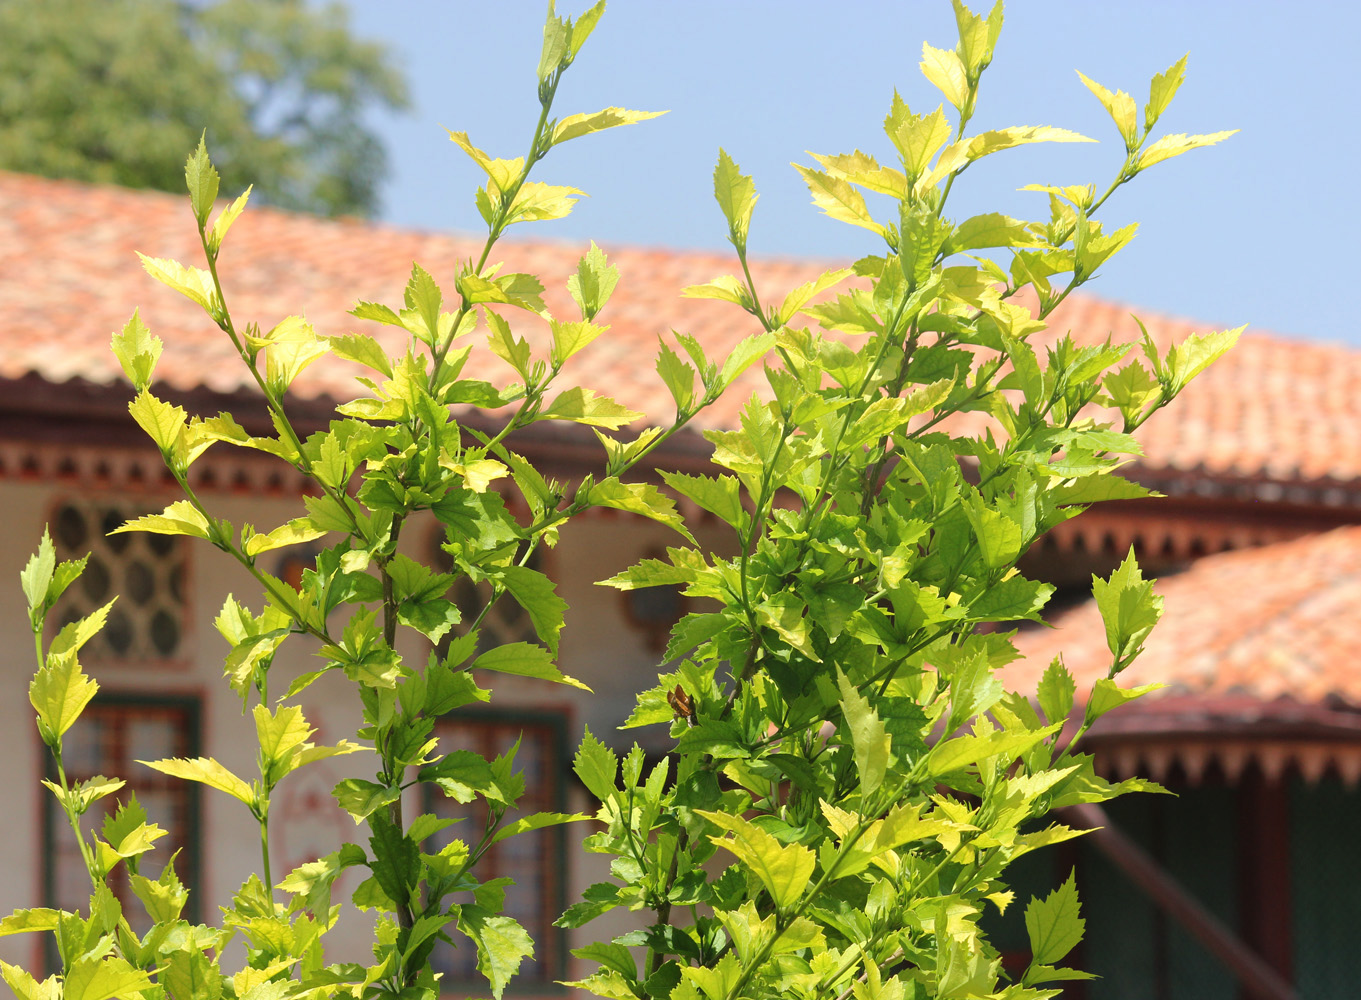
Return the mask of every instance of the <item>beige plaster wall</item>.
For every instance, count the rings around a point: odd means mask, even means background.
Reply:
[[[569,607],[560,653],[561,669],[594,688],[594,693],[505,675],[481,679],[496,691],[493,707],[559,710],[567,715],[569,758],[586,724],[604,741],[624,749],[635,741],[660,748],[667,738],[662,729],[621,732],[616,727],[631,711],[636,693],[654,682],[659,656],[646,633],[631,624],[618,591],[593,585],[650,551],[680,543],[680,538],[658,524],[612,514],[592,514],[569,526],[544,565]],[[0,587],[0,624],[8,641],[0,645],[0,672],[10,696],[0,700],[0,733],[4,733],[6,767],[0,771],[0,793],[8,808],[4,822],[6,863],[0,865],[0,913],[41,903],[40,827],[42,751],[26,696],[34,659],[17,575],[59,499],[84,492],[81,488],[0,480],[0,504],[6,512],[7,531],[0,540],[0,564],[6,584]],[[189,622],[184,639],[191,654],[184,669],[89,668],[106,690],[187,694],[201,700],[202,750],[248,780],[256,773],[254,728],[223,679],[221,664],[227,648],[211,623],[229,592],[258,609],[258,586],[232,559],[202,543],[190,546]],[[373,756],[361,753],[321,763],[287,778],[275,794],[272,844],[277,882],[290,867],[334,849],[345,839],[363,842],[365,833],[335,806],[329,790],[345,776],[373,776]],[[206,917],[216,912],[260,861],[257,826],[244,808],[230,797],[206,789],[201,799],[204,860],[201,906]],[[360,715],[344,676],[328,674],[297,698],[322,743],[353,736]],[[268,529],[302,512],[300,503],[286,498],[210,493],[204,499],[218,515]],[[315,642],[293,636],[279,653],[271,679],[279,695],[297,672],[316,669]],[[370,917],[351,911],[329,940],[335,960],[367,956]],[[588,884],[608,879],[607,859],[569,850],[568,900],[575,899]],[[36,942],[29,935],[0,938],[0,959],[31,963]],[[405,537],[412,556],[423,556],[433,523],[412,522]],[[630,926],[626,912],[598,922],[589,938],[608,937]],[[569,809],[591,812],[586,792],[574,780],[569,783]],[[343,876],[335,897],[340,900],[363,877],[354,871]],[[569,829],[568,842],[576,846],[595,824],[579,823]],[[149,507],[177,499],[173,493],[138,496]],[[419,637],[412,637],[402,651],[424,659]],[[701,543],[722,546],[722,536],[701,532]],[[409,817],[419,807],[414,798],[406,805]]]

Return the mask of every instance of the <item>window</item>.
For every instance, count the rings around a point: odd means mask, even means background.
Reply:
[[[100,829],[105,817],[133,792],[152,821],[168,832],[141,861],[140,874],[155,879],[167,861],[177,850],[176,872],[186,885],[196,885],[201,856],[198,838],[198,792],[195,784],[166,776],[135,761],[198,756],[199,708],[196,700],[100,694],[86,709],[80,720],[65,734],[63,761],[69,782],[74,783],[100,774],[125,780],[124,788],[95,804],[81,820],[85,833]],[[91,886],[74,836],[55,798],[45,792],[45,850],[42,858],[45,904],[70,911],[87,910]],[[111,885],[134,929],[141,935],[151,923],[128,887],[125,865],[118,866]],[[195,921],[196,894],[192,892],[185,915]],[[56,780],[49,756],[50,778]]]
[[[504,877],[515,881],[506,888],[505,913],[523,925],[535,943],[535,957],[525,960],[511,986],[548,988],[565,974],[564,934],[551,925],[565,906],[566,857],[564,828],[556,827],[522,833],[492,846],[474,872],[481,882]],[[566,720],[558,712],[508,715],[456,715],[443,719],[436,730],[443,751],[470,750],[491,758],[505,753],[519,740],[514,769],[523,775],[526,790],[515,812],[507,815],[507,821],[535,812],[564,811],[565,805]],[[426,786],[426,810],[441,817],[464,820],[435,835],[430,850],[436,850],[456,838],[475,841],[486,822],[486,805],[481,799],[466,805],[447,798],[430,786]],[[455,934],[457,949],[441,943],[432,956],[433,967],[444,974],[443,982],[458,991],[466,983],[469,991],[485,992],[485,982],[476,970],[476,951],[468,940]]]
[[[504,594],[487,611],[481,622],[477,648],[474,655],[479,655],[496,646],[517,642],[539,642],[528,614],[512,596]],[[446,597],[459,609],[461,621],[455,625],[438,646],[441,655],[446,654],[450,638],[464,635],[482,611],[491,594],[491,585],[485,581],[479,584],[473,583],[467,576],[459,575]],[[454,572],[452,558],[440,547],[446,536],[441,526],[432,533],[429,556],[431,565],[439,572]],[[535,548],[525,566],[544,573],[544,548]]]
[[[187,548],[182,537],[138,532],[108,534],[143,512],[107,503],[88,503],[74,500],[61,503],[54,513],[52,529],[57,559],[75,559],[90,554],[84,573],[61,597],[50,619],[57,629],[90,613],[118,595],[104,627],[85,647],[83,657],[96,662],[172,661],[182,655],[186,602]]]

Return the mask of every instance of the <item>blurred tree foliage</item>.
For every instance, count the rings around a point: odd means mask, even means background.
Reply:
[[[147,0],[0,0],[0,168],[64,178],[174,191],[183,190],[183,161],[206,127],[228,190],[253,184],[258,198],[276,206],[328,214],[371,214],[377,209],[377,187],[387,168],[384,150],[362,119],[367,107],[406,108],[406,83],[383,46],[352,37],[342,4],[310,5],[300,0],[219,0],[210,4]]]

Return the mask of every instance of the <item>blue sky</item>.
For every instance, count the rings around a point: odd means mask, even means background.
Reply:
[[[1146,0],[1141,4],[1070,0],[1013,0],[992,68],[986,72],[973,129],[1044,123],[1074,129],[1101,141],[1007,150],[969,170],[950,197],[956,219],[987,209],[1035,219],[1048,214],[1043,195],[1016,192],[1023,183],[1107,183],[1123,158],[1113,124],[1073,71],[1132,93],[1142,110],[1150,77],[1190,52],[1186,82],[1154,134],[1243,129],[1224,144],[1160,164],[1122,189],[1100,213],[1108,228],[1137,220],[1141,233],[1086,289],[1107,298],[1224,327],[1245,323],[1275,332],[1361,344],[1361,326],[1352,315],[1349,222],[1358,216],[1356,94],[1361,91],[1361,63],[1352,47],[1361,34],[1361,10],[1356,5]],[[615,0],[559,91],[555,112],[562,115],[614,105],[672,112],[663,118],[566,143],[539,165],[537,179],[576,186],[591,194],[567,220],[514,227],[512,236],[684,248],[724,248],[726,230],[711,195],[711,170],[721,145],[754,177],[760,196],[750,244],[753,254],[844,259],[880,250],[874,235],[827,219],[814,209],[790,161],[810,162],[805,152],[867,151],[891,160],[880,125],[896,85],[915,111],[932,110],[942,98],[918,71],[922,40],[953,48],[956,34],[948,0],[806,2],[802,0]],[[413,112],[372,119],[389,148],[393,172],[382,193],[385,221],[426,229],[481,230],[471,195],[481,174],[447,138],[441,125],[462,130],[492,155],[522,156],[537,113],[534,77],[545,5],[539,0],[390,0],[384,3],[353,1],[354,30],[389,43],[410,76]],[[585,0],[562,0],[559,13],[577,13]]]

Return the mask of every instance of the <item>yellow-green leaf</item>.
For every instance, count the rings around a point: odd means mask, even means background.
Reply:
[[[1121,90],[1113,93],[1105,87],[1078,71],[1078,75],[1084,84],[1099,100],[1112,118],[1125,142],[1128,150],[1136,147],[1138,130],[1136,105],[1131,95]]]
[[[812,196],[814,205],[831,218],[867,229],[882,236],[885,228],[872,218],[860,193],[847,182],[828,174],[798,165],[792,164],[805,181]]]
[[[553,342],[550,358],[555,367],[563,364],[608,330],[608,325],[604,326],[585,321],[563,323],[557,320],[550,320]]]
[[[242,213],[249,199],[253,186],[249,187],[218,215],[209,234],[209,245],[215,251],[220,247],[229,229],[234,222]]]
[[[202,135],[195,151],[188,156],[185,166],[185,174],[186,186],[190,196],[191,207],[198,223],[201,227],[205,225],[218,193],[220,179],[218,173],[209,160],[204,138]]]
[[[487,669],[510,674],[552,681],[587,691],[591,690],[587,685],[561,672],[555,663],[552,654],[544,647],[524,642],[497,645],[480,656],[471,664],[471,669]]]
[[[855,272],[845,268],[825,272],[812,281],[802,284],[787,294],[776,315],[776,325],[784,325],[816,296],[851,276]]]
[[[524,183],[516,194],[507,213],[507,223],[530,221],[547,221],[565,217],[571,212],[577,197],[585,196],[583,192],[573,187],[531,181]]]
[[[134,310],[133,315],[120,332],[113,334],[111,347],[125,374],[139,393],[145,390],[151,381],[155,366],[162,352],[163,345],[160,338],[152,335],[140,319],[138,311]]]
[[[326,532],[312,526],[308,518],[295,518],[265,534],[254,534],[245,542],[244,549],[246,556],[254,557],[266,552],[287,546],[312,541],[323,536]]]
[[[751,309],[751,301],[745,285],[733,275],[721,275],[704,284],[688,286],[681,291],[682,297],[689,298],[714,299],[733,303],[748,309]]]
[[[362,334],[351,333],[327,338],[332,353],[337,357],[362,364],[391,378],[393,374],[389,358],[386,353],[373,337]]]
[[[73,638],[65,650],[55,653],[49,652],[44,664],[35,674],[29,685],[29,700],[37,713],[44,740],[52,746],[72,726],[98,691],[99,686],[93,679],[84,674],[75,655],[80,643]],[[85,622],[97,621],[101,625],[109,604],[95,614],[88,617]]]
[[[740,251],[745,248],[751,217],[758,197],[751,177],[741,173],[739,165],[721,148],[714,174],[714,188],[715,196],[729,226],[731,238]]]
[[[18,1000],[62,1000],[62,983],[59,977],[54,974],[40,982],[22,968],[0,961],[0,974],[13,991]]]
[[[181,440],[181,435],[186,423],[186,415],[183,408],[172,405],[153,396],[149,391],[143,390],[129,405],[129,413],[163,453],[173,453]]]
[[[667,112],[649,112],[630,110],[617,107],[610,107],[594,113],[581,113],[568,116],[560,120],[553,130],[551,141],[555,145],[579,137],[610,128],[631,124],[661,116]]]
[[[185,266],[174,260],[151,257],[138,253],[138,257],[147,273],[157,280],[194,301],[211,314],[214,312],[215,292],[211,276],[207,271],[198,268]]]
[[[1206,147],[1216,144],[1233,135],[1239,130],[1235,129],[1207,134],[1189,135],[1182,133],[1164,136],[1144,149],[1140,155],[1137,165],[1138,170],[1143,170],[1155,164],[1182,154],[1193,149]]]
[[[662,493],[650,483],[625,483],[612,477],[592,486],[589,495],[589,502],[594,506],[603,506],[639,514],[670,527],[693,542],[693,538],[687,529],[671,498]]]
[[[829,175],[878,193],[899,199],[907,195],[907,179],[901,170],[880,166],[874,157],[857,150],[853,154],[825,155],[808,152]]]
[[[55,930],[59,925],[61,911],[43,907],[41,908],[19,909],[0,920],[0,936],[6,936],[18,933],[41,932]]]
[[[160,772],[180,779],[199,782],[224,792],[251,807],[255,802],[255,794],[249,784],[214,759],[201,757],[193,759],[171,758],[153,762],[138,761]]]
[[[696,809],[698,814],[728,833],[731,837],[710,836],[713,842],[734,854],[762,881],[778,908],[786,911],[795,904],[809,885],[817,858],[812,850],[797,844],[783,844],[769,833],[739,816]]]
[[[461,147],[487,174],[496,193],[508,190],[520,176],[524,167],[524,159],[519,157],[509,160],[491,158],[484,152],[470,143],[466,132],[447,130],[451,140]]]
[[[560,419],[588,425],[617,429],[644,415],[629,409],[607,397],[597,396],[592,390],[575,387],[559,393],[552,403],[537,414],[534,420]]]
[[[1185,55],[1165,71],[1154,76],[1151,81],[1149,101],[1145,107],[1145,128],[1152,128],[1170,103],[1183,81],[1188,56]]]
[[[969,99],[969,87],[964,67],[956,51],[935,48],[927,43],[923,43],[923,58],[920,65],[921,70],[928,80],[941,90],[948,101],[962,112]]]
[[[153,533],[176,535],[186,535],[208,539],[210,526],[205,516],[197,510],[189,500],[180,500],[171,504],[160,514],[145,515],[122,525],[108,533],[113,534],[134,531],[143,531]]]

